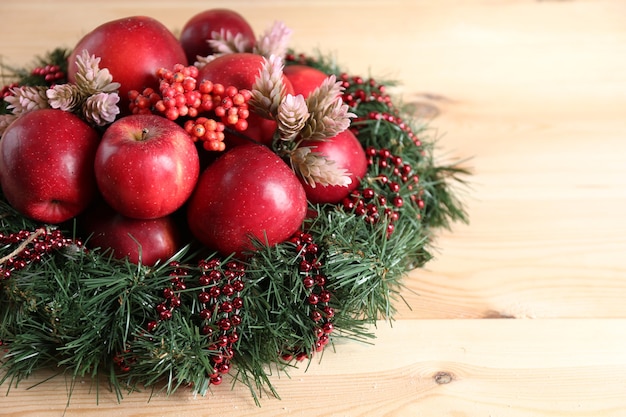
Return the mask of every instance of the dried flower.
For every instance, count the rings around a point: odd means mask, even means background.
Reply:
[[[295,96],[288,93],[281,102],[278,108],[277,121],[277,126],[280,137],[281,140],[288,141],[295,139],[306,123],[310,115],[307,108],[304,96],[300,94]]]
[[[76,58],[77,69],[76,78],[76,84],[81,91],[83,91],[85,96],[96,94],[101,92],[108,93],[116,92],[120,86],[118,82],[113,82],[113,78],[108,69],[99,69],[100,58],[89,54],[87,50],[83,50]]]
[[[14,115],[19,116],[25,113],[38,109],[49,108],[49,106],[46,95],[46,87],[36,86],[24,86],[20,87],[14,87],[10,89],[12,94],[3,99],[8,103],[7,109],[11,111]]]
[[[342,168],[338,168],[333,160],[330,160],[321,154],[313,152],[311,147],[297,147],[290,155],[291,164],[295,172],[301,176],[310,187],[315,188],[317,184],[324,186],[348,186],[352,181],[347,170]]]
[[[311,115],[301,133],[302,139],[319,140],[324,140],[335,136],[348,128],[350,124],[350,118],[357,116],[349,111],[349,106],[343,103],[341,96],[343,89],[341,82],[337,82],[335,76],[331,75],[307,97],[306,102],[308,108]]]
[[[285,86],[283,82],[283,61],[279,56],[273,55],[268,58],[264,58],[264,63],[252,87],[251,93],[252,97],[249,103],[250,107],[263,117],[270,119],[275,119],[278,111],[278,108],[285,95]]]
[[[197,68],[201,69],[210,62],[217,58],[217,55],[209,55],[205,57],[199,56],[196,57],[196,60],[193,65]]]
[[[89,121],[99,126],[102,126],[108,123],[112,123],[120,112],[119,108],[117,105],[120,99],[118,93],[106,93],[102,92],[93,95],[87,98],[83,106],[83,113],[85,118]]]
[[[277,21],[257,39],[257,41],[253,49],[253,52],[267,57],[274,55],[282,57],[286,55],[288,49],[288,45],[293,31],[287,27],[283,22]]]
[[[315,112],[323,112],[337,100],[342,94],[344,90],[341,82],[337,81],[335,75],[330,75],[313,91],[307,96],[307,105],[310,111]]]
[[[216,52],[212,55],[218,56],[232,53],[243,52],[250,52],[251,50],[250,40],[240,33],[233,35],[232,32],[222,28],[219,32],[214,30],[211,34],[211,38],[207,41],[211,47]]]
[[[73,84],[59,84],[50,88],[45,92],[48,99],[49,105],[53,108],[72,112],[80,107],[81,103],[81,94],[79,88]]]
[[[311,115],[301,132],[301,138],[308,140],[317,140],[322,141],[331,138],[344,131],[350,126],[350,118],[357,116],[347,110],[350,108],[339,99],[329,107],[320,112],[311,112]]]

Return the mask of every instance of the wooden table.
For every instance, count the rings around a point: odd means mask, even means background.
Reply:
[[[112,393],[100,391],[98,405],[87,381],[75,388],[68,408],[66,383],[61,377],[30,389],[28,382],[0,398],[0,414],[16,416],[280,416],[626,416],[626,133],[626,1],[452,0],[237,1],[157,1],[1,0],[0,7],[0,52],[5,63],[24,64],[55,46],[72,46],[86,31],[107,20],[137,14],[151,15],[176,31],[191,15],[208,7],[231,7],[243,13],[258,32],[279,19],[295,30],[292,47],[310,53],[318,49],[332,53],[352,73],[396,78],[404,83],[395,91],[432,121],[440,136],[440,154],[443,159],[470,158],[475,173],[464,195],[472,222],[439,235],[437,259],[407,277],[405,296],[411,308],[401,305],[393,327],[381,321],[374,346],[348,342],[325,354],[322,362],[273,380],[283,400],[264,396],[261,409],[255,406],[245,387],[220,386],[208,398],[194,398],[182,391],[170,398],[133,393],[119,405]]]

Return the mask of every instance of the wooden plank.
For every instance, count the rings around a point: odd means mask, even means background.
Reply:
[[[103,388],[96,406],[94,388],[87,383],[79,383],[73,392],[70,405],[66,410],[67,386],[61,376],[29,390],[27,382],[2,400],[2,414],[21,417],[94,416],[122,415],[135,417],[160,415],[175,416],[235,415],[258,416],[316,415],[339,416],[497,416],[501,417],[552,416],[626,416],[626,339],[622,336],[626,323],[624,319],[604,320],[593,319],[547,320],[402,320],[390,327],[382,322],[377,330],[379,339],[375,345],[344,343],[337,347],[338,353],[326,352],[321,364],[314,362],[305,373],[303,368],[291,372],[290,377],[272,378],[283,400],[264,397],[260,408],[255,406],[245,388],[230,389],[226,384],[214,389],[214,394],[204,398],[193,398],[182,391],[169,398],[138,393],[129,394],[121,404]]]

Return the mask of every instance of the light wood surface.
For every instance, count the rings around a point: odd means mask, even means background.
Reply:
[[[192,398],[183,392],[169,398],[134,393],[119,404],[103,385],[96,405],[94,388],[84,381],[75,388],[68,408],[66,382],[62,376],[32,388],[29,380],[0,399],[0,415],[49,417],[56,416],[445,416],[626,416],[626,135],[626,1],[461,0],[228,1],[29,1],[1,0],[0,5],[0,55],[6,64],[19,65],[56,46],[72,46],[86,31],[110,19],[137,14],[151,15],[176,31],[190,16],[209,7],[229,7],[240,11],[258,32],[280,19],[295,31],[292,45],[303,52],[325,51],[335,54],[339,62],[352,73],[396,78],[403,83],[395,91],[429,118],[440,139],[441,159],[469,158],[475,173],[464,195],[472,222],[439,235],[437,259],[407,277],[405,298],[393,327],[380,322],[375,344],[341,343],[320,362],[273,380],[282,399],[263,397],[261,408],[256,407],[245,388],[222,385],[206,398]]]

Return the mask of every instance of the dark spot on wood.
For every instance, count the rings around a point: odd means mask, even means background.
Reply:
[[[440,111],[438,107],[434,105],[425,102],[413,101],[414,102],[407,103],[405,107],[406,112],[412,115],[416,118],[421,119],[427,119],[434,118],[440,114]]]
[[[439,107],[441,103],[453,102],[447,97],[441,94],[426,92],[412,94],[412,98],[406,105],[406,111],[418,118],[433,118],[439,115],[441,111]]]
[[[443,95],[435,93],[431,93],[426,92],[422,93],[419,93],[415,95],[424,99],[432,101],[452,101]]]
[[[492,319],[515,319],[516,317],[512,315],[505,314],[494,310],[489,310],[484,314],[483,318]]]
[[[439,385],[448,384],[453,380],[455,379],[452,373],[441,371],[436,373],[433,377],[434,381]]]

